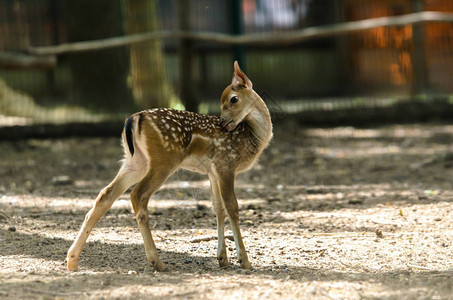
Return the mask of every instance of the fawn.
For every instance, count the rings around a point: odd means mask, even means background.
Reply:
[[[220,267],[226,268],[229,264],[226,248],[224,233],[225,210],[229,217],[236,246],[238,260],[242,268],[249,269],[250,265],[240,231],[238,205],[234,190],[234,181],[237,174],[250,168],[268,145],[272,137],[272,125],[269,112],[264,102],[252,88],[252,83],[242,71],[235,60],[232,82],[223,92],[221,98],[221,117],[211,116],[169,109],[154,109],[135,113],[126,120],[122,138],[125,155],[120,169],[114,180],[99,193],[94,205],[87,214],[79,232],[67,255],[67,269],[72,270],[77,269],[80,255],[90,233],[97,222],[120,196],[131,186],[137,183],[131,192],[131,199],[137,223],[143,239],[147,260],[156,270],[165,270],[165,264],[159,259],[149,226],[147,205],[150,198],[178,168],[182,168],[209,175],[213,206],[216,215],[218,236],[218,247],[217,256]]]

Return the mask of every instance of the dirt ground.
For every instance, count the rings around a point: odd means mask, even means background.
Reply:
[[[211,209],[208,180],[205,176],[178,171],[150,201],[151,227],[161,258],[168,265],[168,272],[157,272],[147,266],[142,240],[132,212],[128,193],[122,196],[96,226],[81,256],[78,271],[70,272],[65,269],[65,255],[96,195],[116,174],[121,153],[119,138],[36,140],[0,143],[0,298],[7,299],[149,299],[257,299],[272,298],[297,299],[453,299],[453,125],[425,124],[390,126],[360,129],[346,127],[325,129],[301,128],[290,123],[276,128],[273,142],[253,169],[238,177],[236,189],[240,204],[241,227],[253,270],[246,271],[239,268],[235,255],[234,242],[227,240],[231,267],[220,270],[215,257],[217,240],[208,238],[216,235],[215,217]],[[194,242],[199,237],[208,237],[206,241]]]

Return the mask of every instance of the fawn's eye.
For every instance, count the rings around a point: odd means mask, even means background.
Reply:
[[[230,98],[230,102],[233,104],[238,102],[238,100],[239,100],[237,96],[232,96],[234,97]]]

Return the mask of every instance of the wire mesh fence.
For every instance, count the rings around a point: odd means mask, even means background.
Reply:
[[[402,16],[425,11],[453,13],[453,3],[448,0],[365,0],[239,0],[231,1],[209,0],[200,1],[112,0],[89,1],[51,0],[44,1],[0,0],[0,126],[46,123],[54,124],[119,119],[136,110],[152,107],[169,106],[206,112],[218,110],[218,100],[223,89],[231,81],[232,63],[237,58],[257,89],[276,104],[277,108],[289,112],[304,110],[326,110],[355,106],[390,106],[398,99],[437,96],[441,95],[448,102],[453,91],[453,22],[416,22],[391,26],[378,26],[365,30],[346,32],[304,40],[260,44],[246,43],[219,43],[214,41],[188,38],[150,39],[145,41],[89,51],[65,52],[48,55],[35,55],[30,49],[40,47],[131,36],[147,32],[176,31],[199,33],[209,32],[237,36],[280,36],[300,30],[316,28],[325,28],[356,21],[386,17]]]

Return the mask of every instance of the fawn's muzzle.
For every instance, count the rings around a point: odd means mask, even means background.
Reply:
[[[226,119],[222,117],[221,116],[221,120],[219,124],[219,125],[224,128],[228,131],[231,131],[235,129],[236,125],[236,123],[231,119]]]

